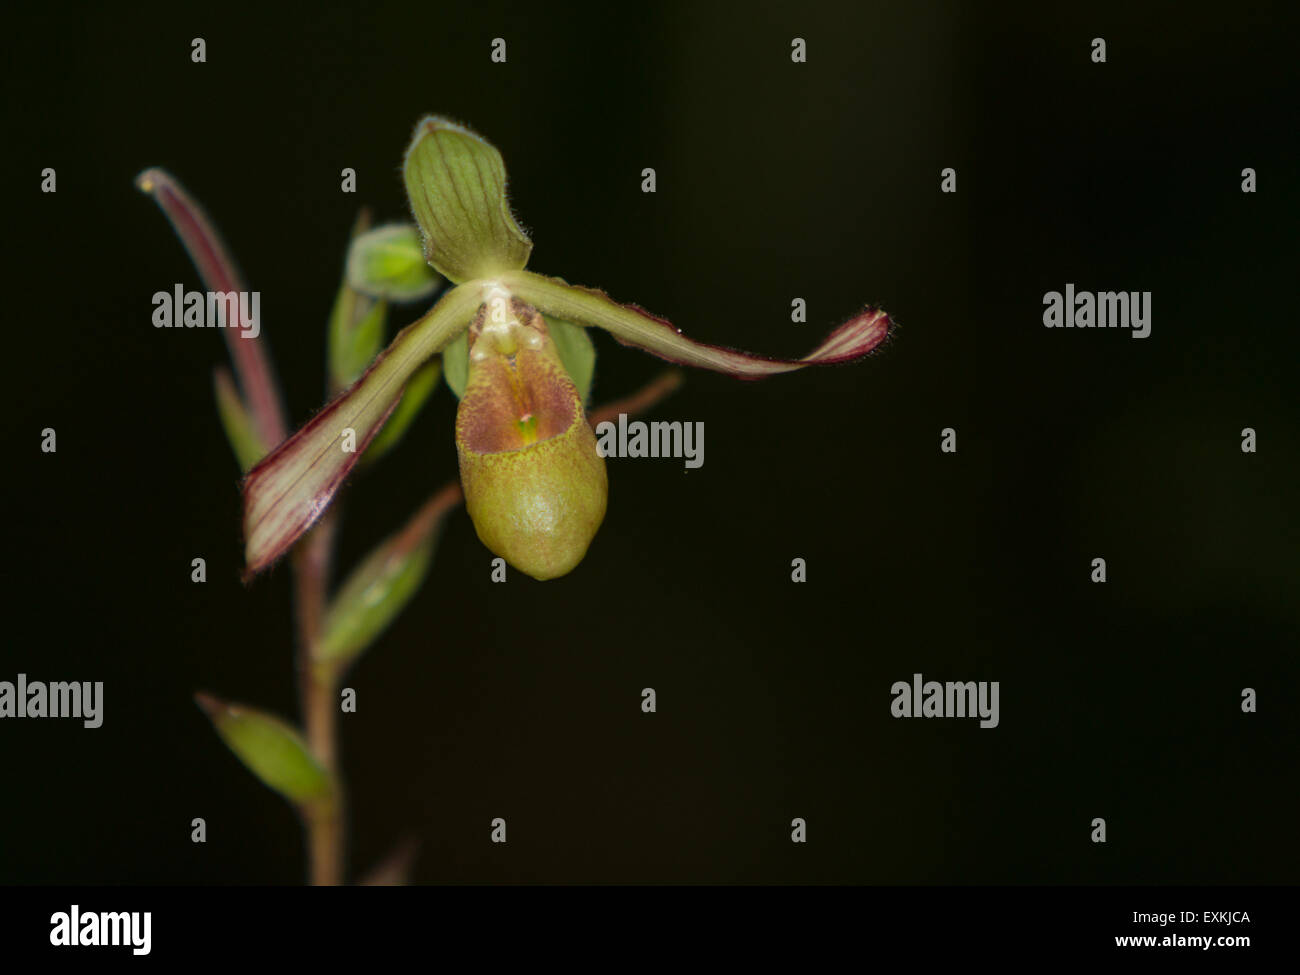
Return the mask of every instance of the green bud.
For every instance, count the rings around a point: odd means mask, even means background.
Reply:
[[[545,320],[536,310],[500,291],[489,296],[470,327],[468,381],[457,413],[456,439],[467,509],[482,543],[517,569],[541,581],[569,573],[581,560],[604,517],[607,495],[606,471],[576,386],[563,365]]]
[[[424,259],[419,231],[411,224],[394,224],[359,233],[351,240],[346,265],[347,284],[356,291],[373,298],[382,298],[398,302],[413,301],[431,295],[441,280]]]

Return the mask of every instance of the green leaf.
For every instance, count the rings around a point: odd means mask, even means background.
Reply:
[[[368,647],[392,622],[418,591],[427,574],[433,555],[439,530],[445,515],[462,499],[459,487],[453,484],[436,495],[420,509],[402,530],[384,541],[353,571],[332,600],[325,617],[322,638],[317,651],[318,659],[344,663],[351,661]]]
[[[522,269],[527,262],[533,245],[512,216],[507,200],[505,167],[496,148],[469,129],[441,117],[427,116],[418,123],[404,161],[404,176],[409,201],[424,236],[424,255],[429,264],[454,283],[494,276],[506,271]]]
[[[311,755],[298,731],[277,717],[246,706],[224,702],[201,692],[195,699],[212,721],[218,734],[237,756],[261,781],[293,802],[303,804],[330,798],[333,792],[331,777]]]
[[[269,452],[257,433],[252,417],[242,401],[229,371],[219,366],[214,372],[214,384],[220,420],[237,459],[242,472],[246,472]]]
[[[566,321],[544,316],[549,334],[555,344],[562,363],[578,390],[584,405],[589,402],[594,373],[595,349],[585,329]],[[447,384],[458,399],[463,397],[468,377],[468,334],[464,333],[443,350],[443,371]]]
[[[346,265],[348,285],[356,291],[373,298],[381,298],[397,302],[413,301],[429,296],[442,280],[426,262],[418,229],[411,224],[392,224],[359,234],[351,241]]]
[[[408,381],[400,402],[367,449],[362,461],[368,464],[377,461],[401,440],[436,386],[440,375],[440,359],[434,358],[421,367]]]
[[[382,346],[387,318],[387,304],[383,301],[374,301],[344,284],[340,289],[331,316],[329,328],[329,364],[331,389],[339,390],[351,385],[367,368]]]

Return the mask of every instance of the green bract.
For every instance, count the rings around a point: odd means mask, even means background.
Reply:
[[[253,420],[239,395],[229,371],[223,368],[214,370],[214,382],[219,416],[228,439],[234,451],[241,470],[246,472],[267,454],[267,450],[256,430]]]
[[[329,775],[311,755],[298,732],[282,720],[267,713],[240,705],[227,703],[200,693],[195,699],[211,720],[221,738],[250,770],[267,785],[295,803],[305,804],[328,799],[332,792],[332,783]]]

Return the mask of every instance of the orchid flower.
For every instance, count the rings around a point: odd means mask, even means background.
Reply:
[[[668,361],[754,379],[816,365],[841,363],[864,356],[883,341],[891,324],[885,312],[870,307],[841,325],[811,353],[798,360],[778,360],[691,341],[668,322],[634,305],[617,303],[602,292],[526,270],[533,244],[517,223],[507,202],[505,169],[498,149],[467,128],[431,115],[418,123],[402,166],[409,202],[418,228],[384,227],[357,236],[348,260],[350,285],[364,294],[401,300],[423,292],[420,259],[452,284],[425,315],[401,331],[356,381],[249,471],[243,485],[246,573],[257,574],[283,556],[326,510],[340,486],[398,406],[404,390],[427,361],[441,354],[443,374],[460,399],[454,432],[466,505],[481,542],[512,566],[538,580],[563,576],[582,560],[605,514],[607,491],[605,468],[585,408],[594,353],[586,329],[595,327]]]

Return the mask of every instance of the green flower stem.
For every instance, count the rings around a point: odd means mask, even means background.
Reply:
[[[306,741],[313,755],[335,782],[332,799],[304,809],[303,818],[308,835],[309,881],[315,886],[335,886],[343,883],[346,796],[337,761],[338,667],[327,661],[318,661],[317,655],[327,603],[327,590],[338,516],[338,506],[333,506],[295,549],[293,559],[296,622],[298,633],[297,662]]]
[[[343,829],[342,797],[323,800],[303,810],[303,820],[308,836],[310,871],[310,883],[315,886],[337,886],[342,883],[343,869]]]

